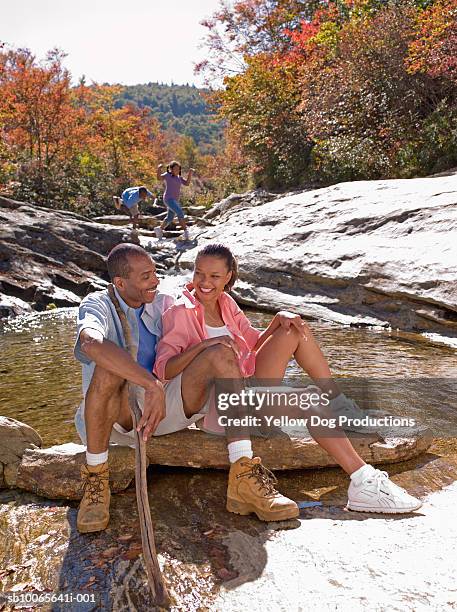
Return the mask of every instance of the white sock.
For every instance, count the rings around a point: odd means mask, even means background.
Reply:
[[[106,462],[108,459],[108,449],[104,452],[100,453],[89,453],[86,449],[86,461],[87,465],[92,466],[96,466]]]
[[[251,440],[242,440],[229,443],[227,447],[228,448],[229,458],[230,463],[234,463],[242,457],[246,457],[252,460],[253,454]]]
[[[350,479],[356,483],[356,484],[360,484],[366,477],[372,474],[372,473],[375,469],[372,465],[368,464],[365,464],[351,474],[350,475]]]

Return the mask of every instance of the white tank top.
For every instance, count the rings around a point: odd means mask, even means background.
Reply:
[[[233,338],[233,334],[229,331],[226,325],[225,325],[221,327],[212,327],[208,325],[205,325],[208,337],[210,338],[227,335]]]

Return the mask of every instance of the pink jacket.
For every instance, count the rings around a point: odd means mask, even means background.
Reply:
[[[161,380],[165,380],[165,367],[169,359],[208,338],[204,320],[204,308],[190,292],[194,286],[190,283],[183,292],[182,297],[177,303],[166,310],[162,316],[163,333],[157,347],[154,372]],[[226,292],[219,297],[219,303],[224,323],[233,335],[234,339],[240,350],[239,364],[241,373],[245,377],[253,376],[255,369],[255,355],[253,349],[262,331],[254,328],[233,299]]]

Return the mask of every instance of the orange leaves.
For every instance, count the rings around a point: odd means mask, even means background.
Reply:
[[[434,77],[445,77],[457,82],[457,0],[438,0],[419,15],[417,22],[416,35],[410,46],[407,61],[408,70],[412,73],[417,72],[425,72]]]

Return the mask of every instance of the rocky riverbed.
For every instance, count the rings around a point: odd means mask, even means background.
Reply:
[[[311,319],[329,320],[342,324],[389,327],[407,331],[442,334],[450,338],[457,338],[457,300],[456,277],[457,247],[457,172],[448,176],[402,180],[358,181],[282,196],[267,202],[259,200],[255,203],[234,195],[208,214],[217,226],[207,229],[199,238],[199,246],[216,241],[230,245],[238,257],[241,282],[237,283],[234,293],[240,303],[271,311],[287,308],[292,309]],[[195,256],[195,251],[187,251],[181,259],[181,266],[190,267]]]
[[[457,259],[457,172],[446,176],[401,180],[362,181],[339,184],[324,188],[279,195],[260,191],[233,195],[218,203],[207,213],[198,227],[192,229],[194,239],[184,250],[169,240],[161,244],[147,230],[133,236],[127,229],[107,224],[108,217],[97,223],[71,213],[39,208],[0,197],[1,228],[0,233],[0,314],[4,316],[32,308],[43,309],[51,302],[58,306],[75,305],[87,292],[106,283],[103,258],[114,244],[126,240],[138,241],[151,251],[162,271],[176,266],[191,267],[198,246],[215,241],[227,243],[239,257],[240,279],[234,291],[235,298],[244,305],[271,311],[287,307],[310,319],[328,320],[345,325],[384,327],[446,337],[451,344],[457,344],[457,292],[455,282],[455,263]]]

